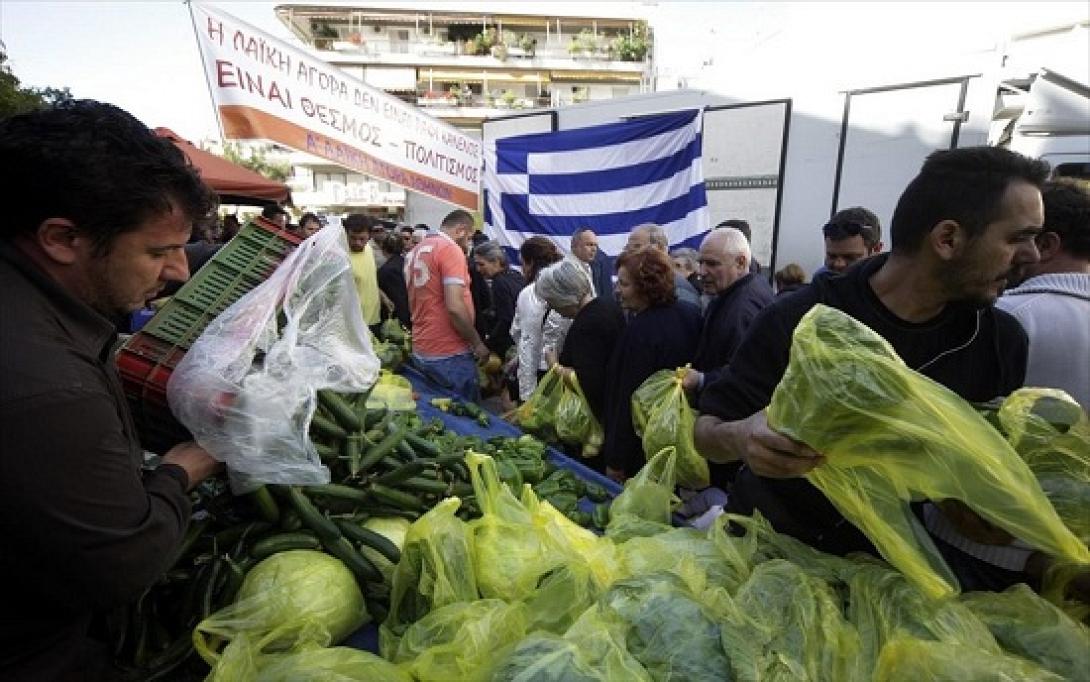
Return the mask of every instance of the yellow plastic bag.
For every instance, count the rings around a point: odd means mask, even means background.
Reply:
[[[779,432],[806,443],[828,459],[807,476],[847,519],[863,531],[886,559],[931,597],[947,597],[957,592],[957,581],[908,505],[911,500],[961,500],[986,520],[1050,555],[1081,563],[1090,563],[1090,550],[1064,526],[1027,465],[998,433],[966,402],[946,388],[906,367],[884,339],[841,311],[818,304],[805,315],[795,330],[788,367],[768,406],[768,423]]]
[[[552,537],[533,521],[532,515],[522,503],[499,478],[495,462],[491,457],[470,451],[466,456],[477,503],[483,516],[470,522],[468,527],[472,540],[474,570],[481,597],[514,601],[525,598],[533,593],[541,577],[565,563],[565,554],[553,541]]]
[[[1090,543],[1090,419],[1081,406],[1065,393],[1056,389],[1024,388],[1011,394],[1001,405],[997,415],[1001,427],[1013,447],[1026,462],[1066,525],[1085,543]]]
[[[407,378],[384,369],[380,374],[379,378],[373,387],[367,398],[367,409],[374,409],[386,408],[392,411],[413,411],[417,408],[411,384]]]
[[[274,652],[291,650],[309,641],[324,646],[339,642],[368,621],[368,615],[363,596],[353,575],[341,561],[320,551],[294,550],[275,554],[253,567],[244,580],[235,602],[199,622],[193,633],[194,646],[201,657],[210,664],[215,664],[220,657],[237,660],[240,651],[247,648],[234,640],[260,642],[258,650]],[[221,654],[218,646],[225,642],[229,644]]]
[[[1090,630],[1036,594],[1026,584],[1017,584],[1000,593],[976,592],[963,595],[962,602],[986,624],[1003,648],[1010,653],[1030,660],[1067,679],[1090,679]]]
[[[450,604],[433,611],[407,629],[393,656],[393,661],[407,667],[415,679],[421,682],[447,682],[451,680],[473,681],[491,679],[491,669],[501,654],[525,637],[527,618],[526,607],[520,603],[511,604],[495,599],[483,599],[478,601]]]
[[[697,490],[707,487],[710,483],[708,462],[696,451],[693,434],[697,413],[690,407],[681,382],[689,368],[685,367],[674,370],[661,370],[654,373],[643,382],[631,396],[634,429],[641,437],[645,456],[649,459],[665,447],[674,446],[677,452],[676,474],[678,485]]]
[[[651,458],[634,477],[626,481],[624,489],[612,502],[610,508],[610,520],[605,534],[615,542],[623,542],[632,537],[653,535],[671,528],[671,514],[682,503],[674,493],[676,483],[675,464],[677,457],[675,448],[667,447]]]
[[[561,381],[561,395],[556,407],[555,426],[558,438],[563,442],[574,445],[582,445],[581,455],[587,459],[598,455],[604,442],[604,433],[602,427],[594,416],[574,372]]]
[[[389,659],[397,649],[398,641],[410,625],[434,610],[453,603],[474,601],[479,598],[473,561],[472,538],[465,523],[455,515],[461,503],[459,498],[446,498],[412,524],[406,536],[400,560],[394,571],[391,583],[389,614],[380,628],[380,652]]]
[[[888,643],[882,650],[874,678],[875,682],[949,682],[953,681],[994,682],[1059,682],[1064,679],[1022,658],[974,649],[955,642],[941,642],[902,636]]]
[[[516,418],[519,425],[524,431],[535,435],[547,442],[557,442],[558,438],[556,431],[556,412],[562,396],[563,391],[562,380],[555,367],[549,369],[539,382],[528,400],[521,405],[516,411]]]

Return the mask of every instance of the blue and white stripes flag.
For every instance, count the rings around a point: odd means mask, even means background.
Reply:
[[[589,227],[598,235],[600,248],[613,257],[621,251],[632,228],[643,223],[656,223],[665,229],[672,248],[679,245],[694,246],[708,229],[708,214],[701,158],[702,112],[690,110],[571,130],[500,138],[493,149],[486,149],[483,181],[485,222],[489,236],[514,251],[528,238],[539,234],[553,239],[564,253],[570,251],[570,237],[578,227]]]

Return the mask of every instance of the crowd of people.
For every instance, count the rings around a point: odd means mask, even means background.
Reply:
[[[763,514],[776,528],[828,553],[875,550],[802,475],[823,463],[823,454],[770,428],[764,412],[787,364],[793,329],[808,310],[819,303],[848,312],[887,340],[908,366],[970,401],[985,402],[1028,384],[1060,388],[1090,406],[1090,195],[1083,185],[1049,177],[1048,164],[1001,149],[980,147],[934,152],[904,191],[892,216],[886,253],[877,216],[860,207],[840,211],[822,228],[826,265],[808,282],[798,265],[788,265],[769,278],[753,257],[748,223],[741,219],[724,220],[693,249],[670,251],[667,233],[658,225],[635,225],[615,259],[603,253],[591,226],[576,232],[565,246],[537,236],[519,246],[521,271],[512,267],[514,252],[478,236],[471,213],[455,209],[433,230],[394,230],[362,214],[343,220],[363,316],[371,326],[391,316],[412,330],[414,362],[467,399],[479,399],[478,364],[496,355],[507,359],[510,400],[526,400],[547,368],[576,377],[606,434],[602,454],[586,461],[620,482],[636,473],[645,459],[631,421],[631,394],[653,371],[691,366],[682,381],[700,415],[693,434],[699,452],[713,464],[711,488],[728,511]],[[7,228],[0,233],[0,283],[4,304],[0,348],[0,580],[11,587],[0,624],[0,678],[17,680],[101,677],[110,654],[94,635],[101,612],[134,599],[168,567],[190,520],[190,491],[222,466],[192,441],[168,450],[155,470],[143,471],[143,453],[113,364],[114,322],[185,279],[211,247],[238,231],[237,220],[209,221],[217,202],[180,151],[124,111],[95,101],[74,101],[0,121],[1,186],[10,198]],[[984,521],[924,504],[924,525],[966,589],[1001,589],[1020,580],[1033,584],[1049,566],[1049,558],[1022,544],[979,534]],[[282,207],[268,207],[263,217],[304,236],[322,228],[322,218],[305,213],[294,227]]]

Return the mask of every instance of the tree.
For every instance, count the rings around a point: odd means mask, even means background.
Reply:
[[[226,142],[223,147],[223,157],[228,160],[258,173],[269,179],[282,182],[290,176],[291,170],[287,164],[269,161],[264,150],[249,147],[248,152],[244,152],[241,146],[235,142]]]
[[[0,45],[0,118],[6,118],[17,114],[48,107],[59,102],[70,100],[74,97],[66,86],[60,89],[49,87],[43,89],[23,87],[9,66],[6,51]]]

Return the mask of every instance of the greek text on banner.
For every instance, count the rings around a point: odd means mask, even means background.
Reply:
[[[482,158],[481,143],[458,130],[304,52],[266,34],[221,11],[194,3],[191,10],[206,73],[225,135],[230,138],[262,137],[437,199],[473,210],[477,209]]]

